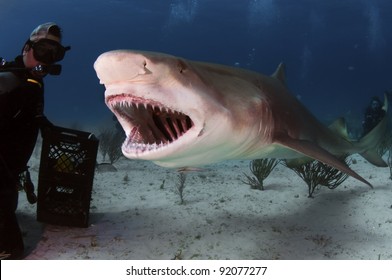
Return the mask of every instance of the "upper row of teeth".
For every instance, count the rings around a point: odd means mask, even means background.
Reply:
[[[177,113],[179,112],[169,109],[171,108],[155,106],[153,107],[151,104],[141,103],[130,102],[125,100],[122,100],[119,105],[123,107],[126,107],[130,108],[132,107],[137,109],[142,108],[146,109],[151,109],[155,111],[160,110],[158,111],[169,113]]]

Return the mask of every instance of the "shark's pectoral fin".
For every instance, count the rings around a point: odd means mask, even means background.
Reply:
[[[308,157],[312,158],[329,165],[347,174],[372,187],[372,185],[367,181],[350,168],[343,162],[330,153],[319,146],[313,142],[305,140],[297,139],[292,138],[286,135],[280,135],[274,138],[274,142],[303,154]]]

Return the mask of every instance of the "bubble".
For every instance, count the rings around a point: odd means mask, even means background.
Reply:
[[[381,48],[385,46],[385,41],[382,29],[382,25],[380,17],[380,10],[375,4],[371,4],[367,9],[366,13],[368,18],[369,23],[368,28],[368,46],[371,51],[376,51]]]
[[[276,20],[278,16],[278,9],[276,5],[275,0],[251,0],[248,7],[248,23],[251,28],[256,27],[256,28],[272,24],[274,20]]]

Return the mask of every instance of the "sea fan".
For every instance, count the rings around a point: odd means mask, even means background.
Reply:
[[[264,186],[263,184],[264,180],[268,177],[271,172],[276,166],[279,162],[279,160],[266,158],[264,159],[257,159],[250,162],[250,169],[254,177],[250,176],[245,173],[244,174],[246,178],[246,181],[243,180],[242,182],[251,186],[252,189],[255,189],[264,190]]]
[[[184,191],[186,184],[185,186],[186,178],[186,173],[184,172],[178,172],[178,179],[175,185],[175,190],[174,188],[175,193],[179,195],[180,200],[180,204],[183,205],[185,202],[184,197],[185,199]]]
[[[297,166],[288,165],[285,161],[284,165],[292,170],[304,180],[308,186],[309,196],[307,197],[313,197],[313,193],[319,185],[328,187],[329,189],[333,189],[337,187],[341,184],[347,179],[348,175],[335,168],[323,163],[316,160]],[[347,164],[350,163],[345,159],[342,160]]]

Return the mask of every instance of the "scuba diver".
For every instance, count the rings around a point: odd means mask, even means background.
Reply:
[[[35,146],[39,130],[41,130],[41,135],[45,138],[45,133],[52,125],[43,113],[44,107],[44,87],[43,78],[48,74],[59,75],[61,71],[61,65],[55,64],[64,58],[65,54],[70,48],[61,45],[62,31],[57,24],[51,22],[40,25],[34,29],[22,48],[21,55],[17,56],[11,63],[1,59],[0,66],[0,197],[0,259],[20,259],[24,257],[24,245],[22,235],[15,212],[17,208],[19,176],[27,170],[27,164]],[[33,203],[37,200],[30,185],[27,195],[29,202]],[[24,177],[29,181],[29,173]]]
[[[366,109],[363,122],[362,121],[363,131],[363,136],[367,134],[369,132],[382,120],[385,115],[385,111],[382,109],[383,105],[383,104],[380,99],[376,96],[373,96],[369,105]]]

